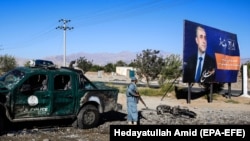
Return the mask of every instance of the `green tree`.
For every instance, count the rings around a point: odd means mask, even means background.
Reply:
[[[127,65],[130,67],[135,67],[136,65],[134,61],[132,61]]]
[[[85,58],[85,57],[81,57],[77,59],[76,62],[77,65],[76,66],[81,69],[82,69],[83,73],[85,73],[90,70],[93,65],[93,61],[90,61]]]
[[[165,58],[164,65],[162,69],[161,76],[159,82],[160,85],[165,84],[163,83],[167,80],[172,80],[180,76],[181,75],[181,71],[182,61],[180,55],[170,54],[172,55],[169,55]]]
[[[243,66],[246,65],[247,67],[247,75],[249,78],[250,74],[250,61],[247,61],[247,62],[242,65],[241,66],[240,71],[242,78],[243,76]]]
[[[30,67],[30,61],[26,61],[24,65],[26,67]]]
[[[146,49],[147,50],[143,50],[142,53],[136,55],[136,59],[134,60],[133,67],[137,69],[136,71],[136,75],[137,73],[139,79],[144,78],[145,78],[147,83],[147,87],[149,87],[149,81],[154,80],[159,77],[159,75],[162,69],[163,64],[164,66],[164,61],[163,57],[159,55],[160,51],[156,50]]]
[[[249,78],[250,74],[250,61],[248,61],[246,62],[247,68],[247,75]]]
[[[107,63],[104,67],[104,71],[107,72],[115,72],[116,67],[115,66],[115,65],[111,63]]]
[[[93,71],[96,72],[100,70],[104,70],[104,67],[102,66],[97,65],[93,65],[90,69],[89,71]]]
[[[116,66],[127,66],[127,63],[123,62],[125,61],[120,60],[116,62],[115,65]]]
[[[12,56],[5,54],[7,55],[1,56],[0,57],[0,67],[1,73],[3,73],[15,68],[16,66],[17,68],[17,63],[15,58]]]

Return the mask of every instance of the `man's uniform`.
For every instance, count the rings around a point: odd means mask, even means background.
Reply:
[[[129,124],[130,124],[134,123],[132,124],[136,125],[138,121],[138,112],[137,108],[138,100],[138,96],[137,92],[138,94],[137,87],[135,81],[136,81],[138,80],[134,77],[132,78],[131,79],[132,82],[128,85],[126,93],[127,101],[127,120]]]

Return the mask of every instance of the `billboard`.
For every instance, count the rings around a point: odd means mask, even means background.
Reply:
[[[231,33],[214,28],[187,20],[184,20],[184,36],[183,59],[183,83],[192,83],[221,82],[226,83],[237,82],[237,78],[238,72],[240,68],[240,53],[236,34]]]

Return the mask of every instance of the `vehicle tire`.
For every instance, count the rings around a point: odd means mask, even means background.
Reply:
[[[4,130],[4,120],[2,115],[0,113],[0,136],[3,134]]]
[[[77,119],[78,127],[82,129],[87,129],[91,128],[96,127],[99,121],[100,115],[100,114],[97,108],[93,105],[87,105],[83,107],[79,113]]]

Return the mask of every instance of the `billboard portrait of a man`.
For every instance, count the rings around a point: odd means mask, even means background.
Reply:
[[[208,82],[213,82],[215,81],[215,77],[216,63],[214,58],[207,53],[207,48],[209,48],[207,41],[207,34],[205,28],[201,25],[195,25],[197,26],[193,26],[193,30],[195,30],[195,35],[192,40],[195,42],[195,48],[191,50],[191,47],[188,47],[184,48],[184,54],[188,54],[188,57],[184,57],[183,70],[183,82],[188,82],[193,83],[193,82],[197,83]],[[191,42],[190,45],[192,45]]]

